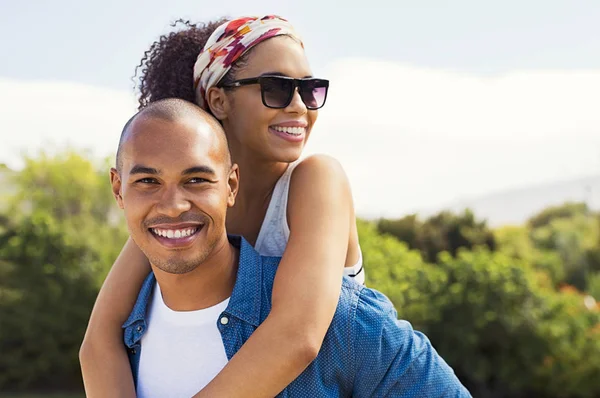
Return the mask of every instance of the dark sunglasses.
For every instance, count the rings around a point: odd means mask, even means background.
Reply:
[[[310,78],[304,78],[298,79],[282,76],[265,75],[260,77],[241,79],[228,84],[219,85],[225,88],[232,88],[255,84],[259,84],[261,89],[261,95],[263,104],[268,108],[279,109],[286,108],[291,103],[297,86],[301,98],[308,110],[315,110],[324,106],[326,99],[329,85],[329,81],[324,79]]]

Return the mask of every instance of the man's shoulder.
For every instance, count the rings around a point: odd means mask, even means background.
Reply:
[[[151,271],[145,279],[143,283],[139,293],[136,301],[133,307],[129,317],[125,323],[124,322],[123,328],[130,326],[136,322],[141,320],[145,320],[148,304],[154,288],[156,281],[154,273]]]
[[[340,305],[352,307],[356,312],[355,316],[361,316],[365,313],[371,313],[377,316],[390,315],[396,319],[397,313],[393,304],[388,297],[379,291],[365,286],[357,282],[352,277],[344,276],[340,300]]]

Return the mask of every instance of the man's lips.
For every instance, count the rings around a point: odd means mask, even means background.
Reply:
[[[189,245],[197,236],[199,232],[203,229],[204,224],[192,223],[180,224],[162,225],[149,228],[149,230],[158,241],[165,246],[170,247],[180,247]]]

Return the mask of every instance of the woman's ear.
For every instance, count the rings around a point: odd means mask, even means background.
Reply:
[[[228,115],[230,107],[229,101],[223,88],[211,87],[206,93],[206,101],[208,106],[212,113],[218,120],[222,121],[226,119]]]

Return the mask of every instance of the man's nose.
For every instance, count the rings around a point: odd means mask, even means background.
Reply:
[[[175,218],[188,211],[191,209],[191,203],[180,187],[171,187],[165,190],[157,206],[157,209],[160,213],[170,217]]]

